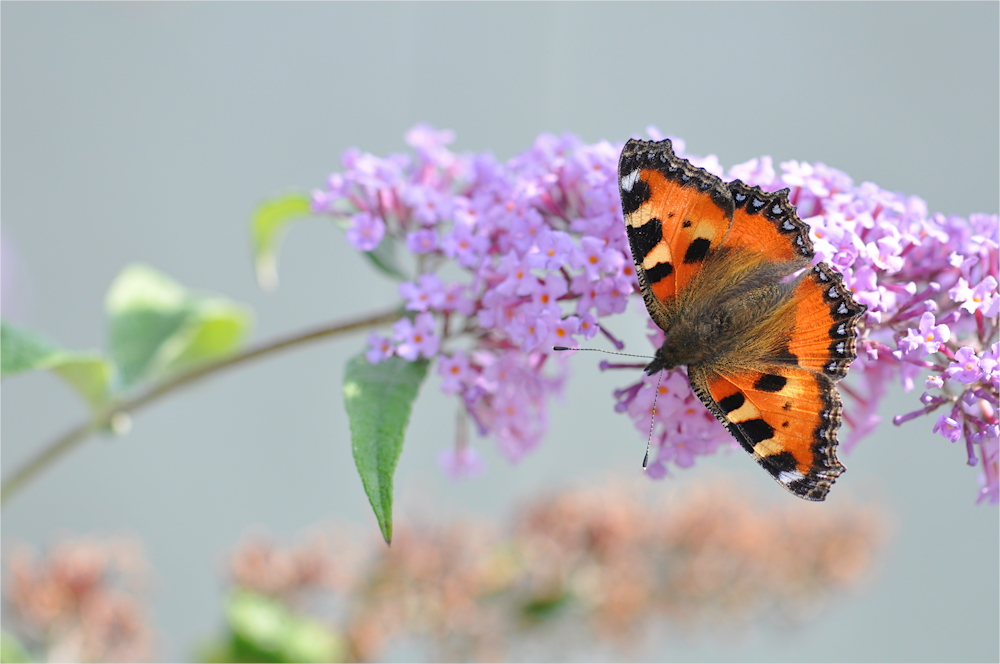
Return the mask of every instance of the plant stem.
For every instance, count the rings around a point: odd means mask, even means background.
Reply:
[[[14,471],[0,486],[0,505],[6,505],[8,499],[33,477],[81,442],[97,432],[108,429],[115,418],[134,411],[178,389],[224,370],[276,352],[326,338],[395,321],[403,314],[399,307],[347,322],[336,322],[284,336],[249,347],[236,354],[190,368],[154,383],[134,395],[114,401],[94,412],[90,419],[76,426],[42,447],[40,451]]]

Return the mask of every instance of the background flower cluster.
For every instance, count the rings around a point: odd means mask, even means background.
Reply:
[[[566,378],[565,357],[552,352],[553,345],[573,347],[601,332],[618,348],[623,347],[604,324],[610,316],[624,312],[637,285],[622,220],[616,175],[621,144],[587,144],[573,136],[540,135],[530,149],[502,163],[488,154],[458,155],[447,148],[454,134],[418,124],[405,137],[416,154],[381,157],[351,149],[342,158],[343,171],[330,176],[324,188],[313,193],[313,210],[342,220],[350,244],[379,261],[393,245],[406,246],[417,276],[400,284],[399,292],[412,316],[397,321],[391,337],[371,334],[367,356],[373,364],[395,353],[406,359],[435,358],[442,390],[459,398],[481,435],[492,435],[510,459],[516,460],[539,443],[546,426],[546,398],[560,390]],[[683,140],[673,139],[676,153],[726,180],[738,178],[769,191],[787,187],[801,217],[810,225],[817,258],[835,265],[869,313],[863,322],[859,358],[845,384],[846,450],[877,426],[879,404],[889,382],[898,377],[909,391],[923,378],[922,407],[895,422],[938,411],[932,429],[953,442],[964,440],[968,463],[981,467],[981,500],[998,502],[998,372],[997,215],[961,217],[929,214],[922,199],[886,191],[869,182],[856,185],[846,174],[821,164],[783,162],[777,171],[768,156],[724,170],[715,157],[686,156]],[[635,382],[615,392],[616,410],[627,413],[644,436],[651,432],[656,451],[647,472],[657,478],[733,442],[691,392],[683,372],[675,370],[659,377],[635,373]],[[454,475],[478,473],[483,463],[461,434],[458,445],[442,457],[443,466]],[[649,321],[652,346],[662,343],[662,333]]]
[[[193,662],[354,662],[399,660],[401,651],[423,661],[559,661],[603,651],[609,659],[637,659],[642,652],[659,652],[681,639],[696,643],[699,635],[746,633],[774,626],[784,633],[818,619],[830,605],[860,591],[877,566],[886,542],[886,517],[869,505],[838,504],[818,514],[802,503],[759,498],[737,478],[723,477],[677,494],[657,492],[655,500],[642,491],[612,483],[533,496],[500,525],[479,517],[447,525],[422,519],[401,529],[391,549],[350,524],[316,524],[289,545],[255,528],[216,566],[226,587],[217,628],[187,653]],[[4,661],[156,661],[168,644],[158,633],[150,606],[150,570],[138,542],[126,539],[69,539],[42,555],[22,547],[4,562]]]
[[[43,654],[46,661],[150,661],[154,656],[159,637],[150,622],[146,599],[149,570],[139,542],[128,539],[99,540],[87,539],[70,539],[61,542],[44,556],[20,544],[5,563],[4,594],[6,627],[13,627],[35,655]],[[5,661],[38,661],[27,654],[5,651]]]

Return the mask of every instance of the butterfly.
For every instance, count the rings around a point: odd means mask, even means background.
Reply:
[[[742,446],[778,483],[803,500],[823,500],[837,477],[846,470],[836,457],[837,431],[842,421],[842,404],[836,385],[856,356],[857,324],[866,307],[857,303],[837,270],[823,262],[811,265],[814,254],[808,226],[799,219],[785,189],[770,194],[737,180],[728,183],[674,154],[670,140],[654,142],[629,139],[619,160],[619,185],[626,230],[645,304],[654,322],[664,331],[665,340],[645,369],[647,375],[684,365],[693,391]]]

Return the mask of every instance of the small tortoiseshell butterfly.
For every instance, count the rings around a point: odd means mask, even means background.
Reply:
[[[665,340],[645,369],[648,374],[685,364],[693,391],[742,446],[787,490],[807,500],[823,500],[844,467],[835,456],[842,408],[835,382],[843,377],[855,355],[857,321],[867,308],[856,303],[837,270],[822,262],[810,267],[814,254],[808,226],[799,219],[785,189],[771,194],[737,180],[728,183],[674,154],[670,140],[650,142],[631,139],[625,145],[619,162],[619,186],[627,233],[646,307],[653,320],[665,332]]]

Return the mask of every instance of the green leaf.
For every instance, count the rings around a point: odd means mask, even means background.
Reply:
[[[37,658],[31,656],[17,638],[5,630],[0,631],[0,662],[7,663],[25,663],[39,661]]]
[[[75,353],[69,354],[51,368],[57,373],[79,393],[88,403],[95,410],[109,400],[111,379],[113,371],[111,362],[102,355],[96,352],[90,353]]]
[[[106,402],[109,396],[111,365],[108,359],[96,352],[76,352],[62,349],[38,334],[19,328],[5,321],[0,321],[0,375],[7,376],[34,370],[52,370],[58,374],[94,408]]]
[[[298,218],[309,215],[311,211],[310,198],[300,192],[270,199],[256,209],[251,222],[251,235],[254,253],[256,274],[260,287],[265,290],[273,290],[277,285],[277,250],[288,224]]]
[[[5,377],[32,370],[49,368],[47,364],[52,356],[62,351],[39,335],[18,328],[4,320],[0,319],[0,375]]]
[[[568,593],[558,591],[547,596],[541,596],[528,601],[522,608],[522,616],[524,620],[530,623],[537,623],[553,617],[565,609],[569,605],[571,598]]]
[[[164,371],[170,371],[186,367],[206,360],[223,356],[242,346],[250,328],[252,317],[248,309],[240,305],[221,298],[202,298],[194,307],[184,334],[177,336],[170,345],[165,346],[169,360],[164,367]]]
[[[345,654],[343,641],[335,633],[313,618],[294,613],[280,601],[264,595],[245,590],[237,590],[230,594],[226,602],[226,614],[228,623],[236,639],[231,648],[234,654],[242,656],[239,661],[308,662],[342,661]]]
[[[391,541],[392,525],[393,477],[402,448],[404,434],[410,415],[412,403],[427,372],[429,362],[425,360],[410,362],[395,355],[373,366],[362,353],[351,359],[346,366],[343,387],[346,409],[350,423],[354,460],[386,543]]]
[[[396,242],[391,236],[385,235],[375,250],[363,253],[376,268],[391,277],[403,280],[409,279],[405,272],[399,264],[396,255]]]
[[[221,297],[192,293],[167,276],[147,266],[137,264],[126,267],[115,280],[106,296],[106,307],[109,318],[109,342],[111,355],[118,367],[122,388],[128,388],[143,379],[150,378],[229,354],[241,345],[249,330],[252,315],[246,307]]]

